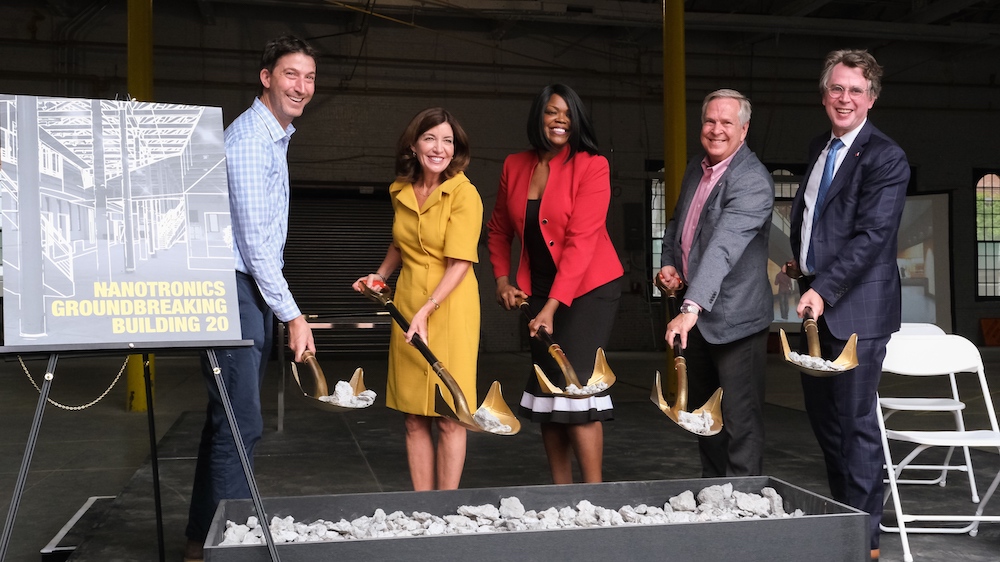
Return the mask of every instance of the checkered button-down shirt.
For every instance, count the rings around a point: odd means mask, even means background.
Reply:
[[[287,237],[289,202],[289,182],[287,162],[288,141],[295,130],[291,124],[284,130],[269,109],[259,99],[255,99],[253,105],[238,117],[225,131],[225,142],[236,270],[252,276],[266,302],[280,321],[286,322],[298,317],[301,313],[291,294],[282,272],[284,247]]]

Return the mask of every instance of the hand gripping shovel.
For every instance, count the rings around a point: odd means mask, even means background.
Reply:
[[[482,405],[474,415],[470,410],[465,396],[457,382],[430,350],[423,340],[416,333],[410,341],[429,363],[451,394],[455,405],[454,410],[443,397],[440,387],[436,385],[435,410],[438,414],[453,420],[469,430],[500,435],[514,435],[520,431],[520,423],[504,401],[499,382],[494,381]],[[376,291],[362,283],[363,295],[382,304],[405,333],[409,328],[409,321],[405,319],[392,302],[390,289],[380,283],[377,284],[380,291]],[[494,420],[500,423],[494,425]]]
[[[313,352],[306,351],[303,355],[303,362],[308,368],[312,381],[312,392],[308,393],[304,390],[296,364],[292,362],[292,375],[305,402],[309,405],[328,412],[345,412],[363,409],[369,406],[371,402],[355,407],[338,404],[324,399],[330,397],[328,385],[324,374]],[[360,396],[366,390],[363,379],[363,369],[359,367],[354,373],[349,383],[354,397]]]
[[[721,405],[723,389],[719,387],[702,407],[691,412],[687,412],[688,388],[687,366],[680,347],[680,339],[677,335],[672,343],[676,381],[676,398],[672,407],[663,397],[660,374],[657,370],[650,399],[665,415],[682,428],[700,436],[711,436],[719,433],[723,425]],[[671,318],[676,316],[676,292],[663,284],[658,283],[660,289],[668,296]]]
[[[784,330],[780,329],[780,337],[784,360],[789,364],[806,374],[817,377],[830,377],[855,368],[858,364],[856,348],[857,342],[857,334],[852,334],[839,357],[832,362],[823,360],[821,354],[817,323],[813,317],[811,308],[806,307],[804,313],[803,330],[806,334],[808,347],[808,356],[793,357]]]
[[[611,387],[617,380],[608,363],[603,349],[598,348],[596,355],[593,373],[585,385],[581,384],[579,378],[562,349],[552,338],[550,333],[544,328],[540,328],[536,333],[535,337],[548,346],[549,353],[557,363],[565,378],[567,385],[565,389],[560,388],[552,383],[537,364],[534,367],[537,379],[543,391],[551,395],[574,399],[582,399],[591,397]],[[528,302],[522,299],[518,299],[517,305],[527,319],[531,321]]]

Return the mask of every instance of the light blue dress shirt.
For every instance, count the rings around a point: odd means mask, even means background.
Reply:
[[[287,322],[301,315],[282,273],[284,248],[287,236],[290,189],[287,162],[288,143],[295,130],[291,124],[284,130],[269,109],[259,99],[255,99],[253,105],[240,115],[225,131],[225,144],[236,269],[253,277],[264,299],[280,321]]]

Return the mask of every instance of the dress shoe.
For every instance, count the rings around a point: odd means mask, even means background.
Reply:
[[[203,541],[201,542],[192,539],[188,539],[184,551],[183,562],[203,562],[204,556]]]

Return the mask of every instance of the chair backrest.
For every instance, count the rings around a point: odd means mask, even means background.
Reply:
[[[961,336],[944,334],[932,335],[911,335],[898,332],[893,334],[886,348],[886,355],[883,361],[883,371],[902,375],[921,376],[933,376],[961,372],[982,372],[983,364],[979,350],[972,342]]]
[[[900,329],[896,334],[907,335],[942,335],[946,333],[943,329],[936,325],[931,323],[902,323]]]
[[[914,376],[934,376],[968,372],[975,373],[978,377],[991,428],[995,431],[999,430],[991,395],[988,385],[980,352],[977,346],[964,337],[952,334],[936,335],[907,335],[896,332],[891,338],[886,347],[886,354],[883,364],[883,372]]]

